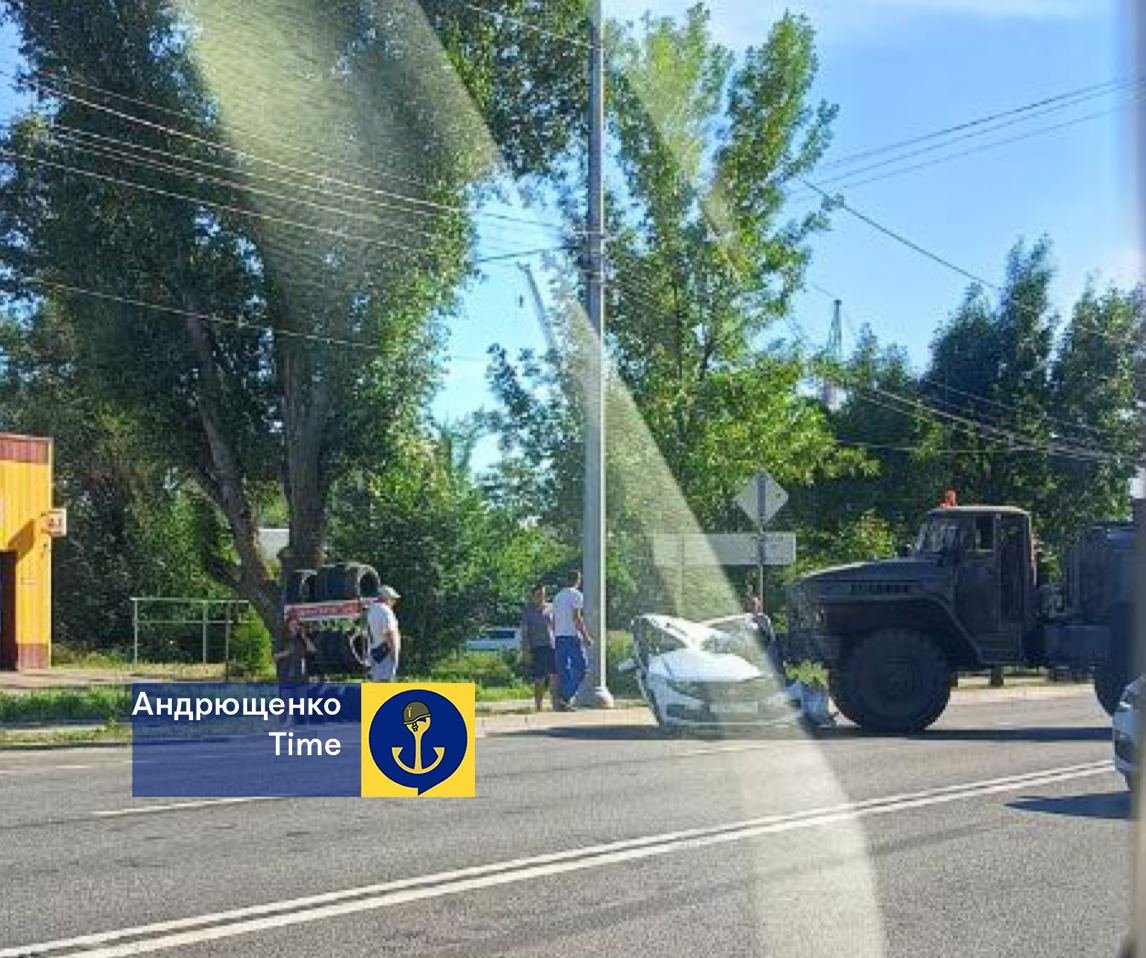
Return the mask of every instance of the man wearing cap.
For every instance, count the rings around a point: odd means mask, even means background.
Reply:
[[[394,608],[401,595],[389,585],[383,585],[379,592],[378,600],[369,607],[366,616],[371,667],[368,675],[372,681],[392,681],[397,674],[401,644],[401,636]]]

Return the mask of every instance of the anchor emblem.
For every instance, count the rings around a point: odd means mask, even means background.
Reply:
[[[445,748],[437,745],[433,749],[437,758],[429,765],[423,767],[421,739],[432,723],[429,708],[421,702],[415,701],[408,703],[403,709],[402,721],[414,737],[414,764],[412,768],[406,765],[400,757],[402,746],[392,747],[392,754],[397,765],[408,773],[418,775],[429,773],[435,769],[443,759]]]

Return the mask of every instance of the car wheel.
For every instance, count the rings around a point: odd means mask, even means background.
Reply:
[[[906,629],[889,629],[870,633],[858,642],[840,670],[836,682],[836,703],[842,713],[866,730],[884,733],[908,733],[921,731],[933,723],[944,711],[950,696],[950,665],[942,651],[926,635]]]

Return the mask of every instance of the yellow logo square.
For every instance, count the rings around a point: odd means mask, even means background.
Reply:
[[[474,797],[476,793],[475,728],[475,685],[471,683],[364,683],[361,688],[361,796],[368,797]]]

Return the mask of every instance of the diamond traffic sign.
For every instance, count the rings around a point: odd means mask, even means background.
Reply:
[[[788,501],[788,494],[771,476],[767,471],[761,470],[748,481],[735,500],[752,521],[762,525],[767,524],[771,519]]]

